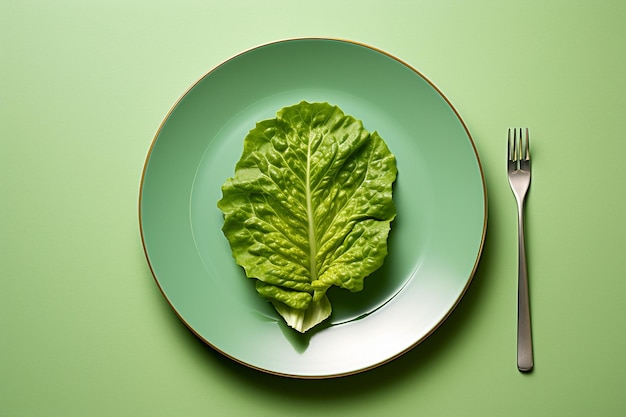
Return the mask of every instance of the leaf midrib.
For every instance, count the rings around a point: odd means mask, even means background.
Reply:
[[[311,156],[313,137],[312,138],[313,132],[310,130],[307,149],[305,193],[306,193],[306,202],[308,225],[309,251],[309,266],[311,282],[315,281],[317,278],[316,262],[317,252],[316,236],[315,232],[314,213],[312,200],[311,179]]]

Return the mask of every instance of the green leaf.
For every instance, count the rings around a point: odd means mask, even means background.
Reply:
[[[325,292],[333,285],[355,292],[363,288],[365,278],[381,266],[387,254],[387,238],[396,212],[392,197],[392,185],[396,178],[396,161],[384,141],[376,132],[370,133],[364,129],[361,121],[344,114],[338,107],[325,103],[302,103],[279,110],[276,118],[257,123],[244,140],[244,150],[235,170],[235,177],[227,180],[222,188],[223,197],[217,204],[224,214],[223,232],[229,241],[236,263],[245,269],[247,277],[258,280],[256,288],[260,295],[269,300],[289,325],[303,333],[331,315],[331,306]]]

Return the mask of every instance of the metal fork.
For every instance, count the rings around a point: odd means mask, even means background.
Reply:
[[[517,202],[518,214],[518,288],[517,363],[519,371],[526,372],[533,369],[533,353],[530,314],[528,282],[525,248],[524,231],[524,218],[523,214],[525,198],[531,182],[531,170],[528,128],[525,128],[525,137],[523,137],[523,129],[508,129],[508,179],[512,190]]]

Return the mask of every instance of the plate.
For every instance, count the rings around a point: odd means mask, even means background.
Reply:
[[[347,40],[310,38],[283,40],[259,46],[234,56],[204,75],[175,103],[156,134],[145,163],[139,201],[140,226],[146,257],[158,286],[178,317],[204,342],[231,359],[264,372],[298,378],[325,378],[354,374],[387,363],[423,341],[446,319],[465,293],[479,261],[486,230],[487,206],[483,170],[468,129],[451,104],[433,84],[408,64],[377,48]],[[334,311],[329,321],[302,335],[285,326],[270,304],[255,293],[253,280],[247,279],[232,257],[228,242],[220,230],[224,220],[216,205],[221,196],[221,186],[232,174],[243,149],[243,139],[258,121],[273,118],[279,109],[302,101],[327,101],[362,121],[366,130],[379,132],[397,158],[398,176],[393,193],[398,212],[389,237],[389,253],[382,268],[365,280],[365,290],[353,294],[334,288],[328,292]]]

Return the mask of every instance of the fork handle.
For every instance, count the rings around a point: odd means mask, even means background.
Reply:
[[[531,371],[534,365],[531,327],[529,297],[529,291],[527,270],[525,248],[523,210],[523,205],[519,203],[518,212],[518,294],[517,353],[517,361],[518,369],[523,372]]]

